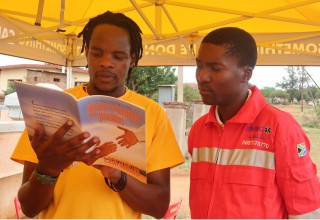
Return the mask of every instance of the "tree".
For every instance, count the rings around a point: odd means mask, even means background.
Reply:
[[[174,85],[177,80],[177,76],[175,76],[175,68],[174,68],[170,66],[163,67],[153,66],[148,66],[144,67],[138,67],[134,68],[129,81],[127,85],[130,89],[138,93],[146,96],[150,98],[152,98],[158,91],[158,86],[161,85]]]
[[[320,97],[317,97],[317,93],[320,92],[320,88],[319,90],[316,86],[308,86],[308,88],[305,94],[306,98],[305,96],[306,101],[315,101],[315,99],[320,98]],[[319,94],[320,96],[320,93]]]
[[[201,97],[199,93],[197,88],[194,88],[189,85],[184,85],[183,93],[184,101],[185,102],[189,104],[191,104],[195,101],[201,100]]]
[[[281,82],[280,83],[276,83],[276,87],[282,88],[284,90],[289,94],[289,102],[292,103],[294,99],[300,100],[299,83],[299,78],[298,74],[300,73],[299,67],[297,67],[289,66],[287,69],[288,74],[288,78],[284,76]]]
[[[274,91],[275,91],[275,88],[271,87],[264,87],[260,90],[261,92],[265,98],[270,98],[270,94]]]
[[[316,98],[319,99],[320,99],[320,89],[318,89],[315,95]]]
[[[270,93],[270,98],[272,99],[272,103],[276,104],[283,103],[291,96],[286,92],[281,90],[275,90]]]
[[[8,87],[7,90],[2,90],[4,94],[5,95],[6,95],[16,92],[13,81],[9,81],[8,83]]]

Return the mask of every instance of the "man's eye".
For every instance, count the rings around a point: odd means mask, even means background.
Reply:
[[[221,71],[221,68],[216,67],[212,66],[211,68],[210,66],[210,70],[216,72]]]
[[[100,53],[90,53],[93,55],[91,56],[98,57],[100,56]]]
[[[120,56],[115,56],[115,58],[116,60],[123,61],[125,58],[126,57]]]

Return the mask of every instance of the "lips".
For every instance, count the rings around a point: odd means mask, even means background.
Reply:
[[[199,85],[198,89],[200,94],[211,94],[212,92],[213,91],[207,88],[203,87],[201,87]]]
[[[199,90],[200,95],[203,96],[207,96],[212,94],[212,92],[208,90]]]
[[[112,73],[108,72],[99,72],[96,74],[96,78],[98,78],[103,81],[112,81],[116,79],[116,75]]]

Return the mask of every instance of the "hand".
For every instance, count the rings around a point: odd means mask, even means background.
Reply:
[[[96,148],[96,152],[100,155],[102,155],[99,157],[103,157],[108,155],[116,151],[117,149],[117,145],[113,142],[105,142],[105,143],[97,147]]]
[[[119,140],[118,143],[119,144],[123,147],[126,147],[127,149],[134,145],[138,142],[138,140],[134,133],[134,132],[131,131],[127,129],[120,126],[117,126],[117,127],[125,132],[124,134],[116,138],[116,140]]]
[[[103,176],[108,179],[113,183],[116,184],[119,180],[121,176],[121,171],[114,168],[103,165],[93,165],[94,168],[95,166],[95,168],[100,170]]]
[[[94,161],[100,157],[99,150],[96,149],[89,153],[85,153],[87,149],[100,143],[99,138],[95,137],[91,138],[84,143],[85,139],[89,138],[90,134],[88,132],[84,132],[72,138],[67,141],[63,142],[62,139],[67,132],[71,129],[74,123],[70,120],[67,120],[51,137],[45,137],[44,130],[43,126],[40,124],[36,124],[35,132],[32,140],[31,144],[36,154],[39,161],[37,167],[40,173],[52,176],[58,176],[63,170],[71,165],[75,161],[80,161],[91,165]]]

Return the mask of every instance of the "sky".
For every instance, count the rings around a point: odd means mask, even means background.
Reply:
[[[254,85],[255,85],[259,88],[268,87],[275,87],[275,84],[281,82],[283,78],[283,77],[288,75],[287,70],[286,71],[287,66],[256,66],[253,72],[252,78],[251,78],[249,82]],[[183,82],[194,83],[196,82],[195,75],[195,67],[191,67],[189,66],[183,68]],[[320,68],[319,66],[315,67],[314,66],[306,67],[306,69],[311,76],[318,85],[320,86]]]
[[[286,70],[287,66],[256,66],[253,72],[253,76],[249,82],[255,85],[259,88],[268,87],[275,87],[275,84],[281,82],[283,77],[288,74]],[[0,66],[12,65],[17,64],[43,64],[43,62],[36,61],[9,56],[3,55],[0,54]],[[183,83],[196,83],[195,72],[195,67],[191,66],[184,66],[183,69]],[[314,67],[309,67],[309,66],[305,68],[311,76],[320,87],[320,66]]]

